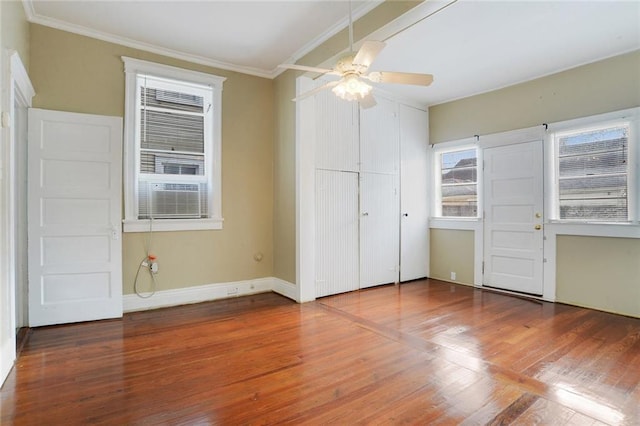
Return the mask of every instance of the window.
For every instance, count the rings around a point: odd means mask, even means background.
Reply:
[[[141,231],[149,229],[149,220],[162,219],[153,223],[153,230],[220,229],[222,221],[221,215],[220,172],[220,126],[221,94],[223,78],[123,57],[126,75],[125,148],[125,231]]]
[[[436,167],[437,173],[436,178],[437,184],[435,189],[439,192],[436,204],[436,216],[443,217],[477,217],[478,213],[477,152],[477,148],[441,151],[436,154]]]
[[[581,221],[625,222],[630,220],[629,201],[629,187],[631,183],[629,178],[630,162],[629,147],[630,123],[621,122],[602,125],[597,127],[579,128],[555,134],[556,153],[557,197],[557,216],[560,220]]]

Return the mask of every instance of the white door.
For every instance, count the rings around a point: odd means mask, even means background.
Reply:
[[[358,173],[327,170],[316,170],[316,227],[315,296],[317,297],[357,290],[359,282],[358,221]]]
[[[29,173],[28,185],[29,201],[28,224],[29,246],[29,326],[36,326],[122,317],[121,203],[121,177],[122,125],[120,118],[33,109],[29,113]]]
[[[376,106],[368,109],[360,109],[360,172],[371,173],[397,174],[399,170],[399,132],[397,115],[397,103],[378,96]]]
[[[428,130],[428,117],[427,112],[401,104],[399,110],[401,160],[400,165],[400,210],[401,214],[400,227],[400,281],[407,281],[427,277],[429,261],[428,224],[428,167],[427,152]]]
[[[360,288],[364,288],[382,284],[394,283],[398,282],[399,250],[399,205],[398,176],[394,174],[360,173]]]
[[[484,268],[483,285],[541,296],[543,290],[543,154],[542,141],[531,142],[486,149],[483,152],[485,164],[484,175]]]

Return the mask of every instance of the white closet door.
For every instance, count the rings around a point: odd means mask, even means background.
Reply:
[[[429,261],[428,226],[428,171],[429,167],[427,157],[428,133],[428,112],[404,105],[399,105],[399,112],[401,161],[400,166],[401,207],[400,266],[400,281],[407,281],[427,277]]]
[[[316,117],[315,129],[316,133],[315,158],[317,169],[336,170],[358,172],[359,152],[357,103],[344,101],[336,97],[331,91],[327,90],[315,95],[315,113]]]
[[[29,241],[29,326],[38,326],[118,317],[122,316],[121,201],[122,124],[120,118],[31,109],[29,113],[29,177],[28,181],[29,203],[28,231]]]
[[[398,176],[392,174],[360,173],[360,201],[361,205],[360,226],[360,287],[364,288],[382,284],[398,282],[399,248],[399,209]]]
[[[397,103],[378,97],[376,107],[360,110],[360,172],[368,172],[394,174],[399,173],[399,130],[397,114]]]
[[[316,297],[323,296],[357,290],[359,286],[358,219],[358,173],[321,170],[316,170],[316,179]]]

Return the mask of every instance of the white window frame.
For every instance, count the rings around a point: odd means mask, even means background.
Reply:
[[[481,151],[475,138],[466,139],[442,143],[432,146],[430,163],[432,164],[432,183],[433,197],[432,210],[433,214],[430,220],[441,221],[468,222],[480,221],[481,217],[481,186],[482,162]],[[442,172],[441,155],[446,153],[469,150],[476,150],[476,159],[477,177],[476,181],[477,195],[477,212],[476,216],[442,216],[442,197],[441,193],[442,189]]]
[[[545,145],[551,147],[548,151],[547,161],[549,165],[547,176],[549,183],[545,188],[548,192],[546,201],[549,208],[547,212],[550,223],[566,225],[574,228],[578,235],[590,234],[618,236],[619,232],[614,229],[639,223],[640,201],[638,194],[640,190],[639,173],[640,157],[640,107],[586,117],[550,124],[547,130]],[[629,131],[627,189],[628,221],[611,221],[591,220],[561,219],[559,211],[559,182],[558,178],[559,166],[558,143],[559,137],[568,133],[588,131],[606,127],[612,127],[628,125]],[[588,227],[592,231],[585,231]]]
[[[145,61],[122,56],[125,72],[124,162],[124,188],[125,218],[123,222],[123,232],[148,232],[152,226],[153,231],[176,231],[222,229],[223,219],[222,215],[221,178],[221,124],[222,88],[225,78],[213,75]],[[138,160],[139,150],[137,146],[136,121],[138,116],[137,95],[137,78],[139,74],[181,81],[186,83],[209,86],[212,90],[212,123],[210,143],[205,146],[205,158],[208,163],[208,187],[210,204],[208,218],[198,219],[166,219],[158,220],[138,219],[138,199],[137,195],[138,181]],[[172,176],[171,180],[182,180],[184,176]]]

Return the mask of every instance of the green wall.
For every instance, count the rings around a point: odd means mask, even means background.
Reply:
[[[612,238],[573,236],[558,236],[557,241],[557,300],[566,303],[618,313],[640,317],[640,240],[628,238]]]
[[[470,285],[474,284],[474,232],[466,230],[430,229],[430,278]],[[451,280],[451,272],[456,272],[456,280]]]
[[[0,28],[2,44],[3,48],[17,51],[26,70],[29,71],[29,48],[30,44],[29,27],[29,23],[27,22],[22,2],[17,0],[2,0],[0,3],[1,10]]]
[[[34,100],[34,107],[48,109],[123,117],[124,111],[125,77],[121,55],[218,75],[226,78],[223,89],[222,132],[222,211],[224,219],[223,229],[214,231],[168,232],[156,232],[153,236],[153,251],[158,257],[160,271],[158,277],[158,290],[181,288],[212,283],[236,281],[273,276],[273,188],[274,86],[271,80],[194,64],[38,25],[31,24],[30,66],[30,76],[37,94]],[[145,255],[143,233],[125,233],[123,237],[123,285],[125,294],[133,293],[133,282],[138,265]],[[254,253],[263,253],[262,262],[254,261]]]
[[[522,128],[640,106],[640,51],[636,51],[488,93],[429,107],[430,142],[435,143]],[[556,278],[556,295],[557,301],[640,317],[640,275],[638,271],[640,239],[558,236],[557,241]],[[445,250],[432,244],[431,270],[438,274],[445,274],[451,268],[463,268],[462,262],[473,262],[473,258],[460,258],[458,254],[473,251],[473,239],[461,240],[454,230],[437,230],[438,241],[447,241]]]

